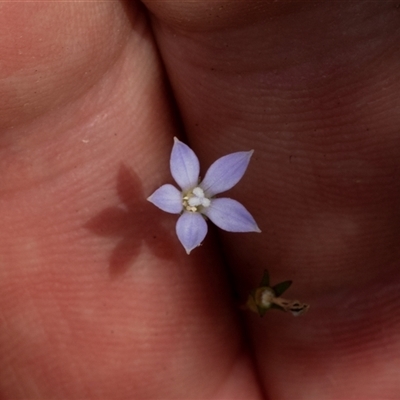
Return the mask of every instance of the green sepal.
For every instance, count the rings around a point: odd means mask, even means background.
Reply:
[[[252,311],[256,313],[258,313],[259,312],[258,307],[255,300],[254,293],[251,293],[248,297],[246,304],[245,308],[246,307]]]
[[[264,273],[260,283],[259,287],[268,287],[270,286],[270,282],[269,273],[267,270],[264,270]]]
[[[279,283],[272,287],[272,289],[276,295],[276,297],[278,297],[280,296],[291,286],[292,282],[293,281],[285,281],[280,283]]]
[[[258,313],[260,317],[263,317],[269,308],[267,308],[261,307],[257,305],[257,307]]]

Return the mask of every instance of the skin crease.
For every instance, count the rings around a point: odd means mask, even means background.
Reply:
[[[400,361],[399,276],[400,245],[399,182],[400,139],[399,88],[399,10],[395,2],[304,3],[247,1],[221,2],[217,0],[182,2],[162,0],[143,3],[101,2],[73,3],[58,2],[2,3],[0,7],[0,221],[0,399],[162,399],[396,399],[399,393],[398,366]],[[173,182],[167,167],[174,135],[182,135],[167,89],[170,84],[188,141],[201,160],[203,171],[218,157],[234,151],[255,149],[248,171],[229,195],[247,206],[263,232],[259,234],[228,234],[212,229],[201,248],[187,256],[174,233],[176,216],[161,212],[145,200],[160,184]],[[240,311],[231,293],[238,290],[241,300],[260,280],[264,267],[269,269],[273,283],[290,278],[295,282],[286,295],[312,304],[308,314],[298,319],[275,311],[263,317]]]

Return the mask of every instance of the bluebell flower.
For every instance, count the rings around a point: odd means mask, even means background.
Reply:
[[[195,153],[184,143],[175,138],[170,160],[170,168],[172,176],[181,190],[170,184],[165,184],[155,191],[147,200],[162,210],[171,213],[180,215],[176,225],[176,232],[179,239],[188,254],[202,243],[207,233],[207,225],[205,216],[221,229],[231,232],[261,232],[254,219],[241,203],[229,198],[215,198],[216,195],[228,190],[238,183],[247,169],[253,151],[237,152],[221,157],[211,165],[201,183],[199,178],[200,168],[199,161]]]

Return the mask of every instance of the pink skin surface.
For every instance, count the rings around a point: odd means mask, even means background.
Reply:
[[[261,399],[288,400],[395,399],[400,391],[398,373],[400,366],[400,178],[400,12],[396,2],[341,2],[189,1],[150,0],[143,2],[4,2],[0,4],[0,321],[0,399]],[[173,182],[167,167],[174,135],[185,139],[199,156],[204,171],[216,159],[231,152],[255,150],[246,176],[229,192],[251,212],[263,233],[233,234],[211,229],[203,245],[188,256],[174,235],[176,216],[160,211],[145,199],[160,185]],[[295,283],[286,295],[312,304],[309,313],[299,319],[279,312],[268,312],[264,318],[241,311],[231,292],[237,292],[242,302],[268,267],[274,283],[291,278]]]

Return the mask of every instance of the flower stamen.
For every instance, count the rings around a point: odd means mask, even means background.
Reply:
[[[200,187],[195,187],[183,197],[183,203],[182,201],[183,206],[186,211],[194,212],[198,212],[200,207],[209,207],[211,203],[210,199],[205,196],[204,190]]]

